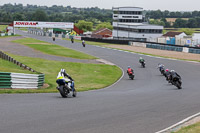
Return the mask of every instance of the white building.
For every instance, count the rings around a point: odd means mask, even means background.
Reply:
[[[193,40],[193,46],[200,45],[200,33],[194,33],[192,38]]]
[[[116,39],[123,39],[142,40],[146,40],[148,41],[159,37],[163,35],[162,34],[163,26],[154,25],[150,25],[146,22],[144,22],[145,18],[143,15],[143,8],[135,7],[114,7],[113,10],[113,38]]]

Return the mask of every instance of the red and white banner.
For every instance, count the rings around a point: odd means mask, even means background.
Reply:
[[[14,21],[14,27],[27,27],[42,28],[68,28],[73,29],[74,27],[74,23],[60,22],[45,22],[29,21]]]

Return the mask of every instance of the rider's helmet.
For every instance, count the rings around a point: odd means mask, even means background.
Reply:
[[[171,70],[171,72],[175,72],[175,70]]]
[[[85,40],[81,41],[84,42],[84,41]]]
[[[166,69],[166,72],[170,71],[168,70],[170,69]]]
[[[60,69],[62,70],[59,72],[64,73],[66,72],[65,69]]]
[[[143,59],[141,56],[140,59]]]
[[[132,67],[128,66],[128,69]]]

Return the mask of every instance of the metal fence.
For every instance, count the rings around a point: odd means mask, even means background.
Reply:
[[[41,74],[32,74],[14,73],[4,72],[0,72],[0,88],[19,88],[26,89],[30,88],[34,89],[42,87],[44,83],[44,74],[41,73],[36,71],[24,64],[19,62],[6,54],[1,51],[0,52],[0,58],[1,58],[8,61],[13,63],[19,66],[32,72],[36,72]]]
[[[146,44],[146,47],[149,48],[157,49],[164,50],[174,51],[181,52],[183,51],[183,47],[174,46],[166,45],[152,44]]]
[[[4,53],[1,51],[0,52],[0,58],[1,58],[8,61],[13,63],[23,68],[33,72],[38,72],[36,71],[24,64],[17,61],[8,55]],[[39,71],[38,73],[40,73]]]
[[[174,51],[181,52],[186,52],[186,51],[183,50],[185,49],[189,49],[187,51],[187,53],[200,54],[200,49],[198,48],[184,47],[176,45],[164,45],[154,44],[148,43],[147,45],[146,43],[146,48],[150,48],[164,50]]]

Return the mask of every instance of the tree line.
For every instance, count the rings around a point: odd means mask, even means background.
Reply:
[[[170,18],[193,18],[200,17],[200,11],[193,11],[189,12],[183,11],[185,12],[178,11],[174,12],[174,11],[171,12],[167,10],[164,11],[158,10],[154,11],[146,11],[146,16],[149,18],[155,19]]]
[[[1,6],[0,7],[0,22],[4,22],[23,21],[45,21],[64,22],[73,22],[75,23],[81,20],[89,21],[94,23],[105,22],[112,22],[112,10],[101,9],[97,7],[87,8],[77,8],[69,6],[63,7],[65,6],[60,6],[54,5],[50,7],[44,6],[31,5],[27,4],[28,5],[24,6],[21,4],[13,4],[15,5],[9,4],[5,4]]]
[[[198,18],[191,18],[187,19],[177,18],[174,23],[170,24],[172,23],[168,22],[167,21],[165,18],[159,19],[149,20],[149,23],[152,24],[161,25],[165,27],[166,28],[200,28],[200,17],[196,17]]]
[[[200,28],[200,11],[184,12],[175,11],[177,12],[171,12],[167,10],[164,11],[158,10],[154,11],[146,11],[146,17],[152,19],[149,19],[149,23],[151,24],[155,24],[162,25],[167,28]],[[166,18],[177,18],[174,23],[171,24],[171,23],[166,20]],[[152,20],[153,19],[155,20]]]
[[[26,21],[41,21],[62,22],[75,22],[78,27],[82,27],[83,30],[88,30],[87,26],[83,26],[83,23],[87,25],[91,25],[89,27],[94,26],[96,27],[97,25],[102,24],[101,25],[97,27],[107,27],[112,30],[111,22],[112,24],[112,9],[101,9],[97,7],[85,8],[79,8],[68,6],[60,6],[54,5],[50,7],[44,6],[31,5],[27,4],[28,5],[24,6],[21,4],[5,4],[1,6],[0,7],[0,22]],[[144,14],[149,21],[150,24],[154,24],[163,25],[164,27],[183,28],[200,28],[200,11],[184,12],[171,12],[167,10],[164,11],[158,10],[154,11],[144,11]],[[168,23],[166,19],[167,18],[179,18],[172,24]],[[184,18],[189,18],[186,20],[182,18]],[[88,22],[87,24],[85,23]]]

